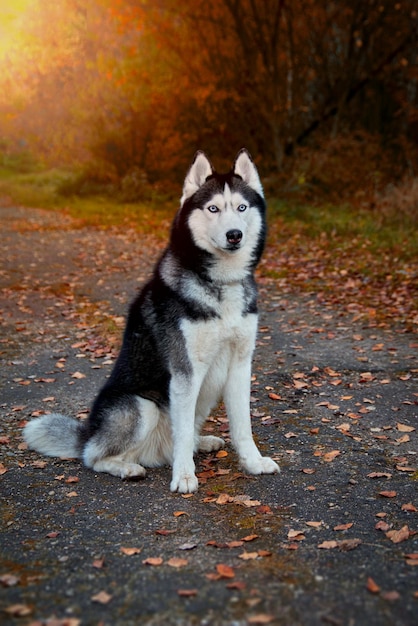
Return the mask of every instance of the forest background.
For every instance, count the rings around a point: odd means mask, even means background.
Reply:
[[[150,183],[180,180],[196,149],[204,149],[222,170],[241,147],[246,146],[279,191],[303,191],[308,199],[323,194],[339,198],[362,198],[415,175],[418,165],[418,8],[415,1],[369,0],[194,0],[186,3],[175,0],[18,0],[2,8],[0,96],[0,141],[2,155],[28,154],[47,165],[73,168],[89,179],[118,185],[134,170]]]
[[[219,171],[228,169],[237,151],[244,146],[250,151],[261,172],[270,210],[270,237],[290,253],[268,267],[272,277],[290,280],[295,265],[316,266],[300,283],[311,290],[313,280],[321,280],[321,288],[334,289],[343,280],[342,292],[353,280],[363,301],[375,285],[373,312],[382,289],[392,303],[386,313],[404,321],[415,319],[418,278],[416,262],[418,251],[418,12],[417,0],[188,0],[16,0],[12,3],[0,0],[0,193],[24,205],[66,209],[73,215],[90,224],[127,223],[154,232],[174,212],[183,179],[196,150],[203,148]]]

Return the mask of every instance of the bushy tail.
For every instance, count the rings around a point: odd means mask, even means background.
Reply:
[[[29,422],[25,427],[23,433],[24,439],[30,448],[35,450],[40,453],[48,456],[70,458],[81,458],[81,453],[80,436],[81,424],[75,419],[59,414],[48,414]]]

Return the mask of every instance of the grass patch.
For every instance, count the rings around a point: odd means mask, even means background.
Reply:
[[[335,247],[342,252],[356,247],[360,250],[365,247],[372,252],[378,254],[389,252],[398,257],[407,260],[416,258],[418,254],[418,229],[416,225],[407,220],[390,220],[387,216],[377,215],[371,210],[362,209],[345,204],[338,206],[328,204],[316,205],[288,204],[273,198],[269,203],[269,221],[271,225],[271,242],[287,239],[291,236],[309,240],[325,238],[329,247]]]
[[[124,202],[119,199],[114,189],[107,194],[101,193],[89,195],[68,195],[68,182],[72,180],[74,176],[73,172],[58,169],[48,170],[17,171],[4,166],[0,168],[0,195],[7,197],[11,202],[28,207],[64,211],[76,220],[80,226],[92,226],[102,228],[117,226],[133,227],[144,233],[151,233],[158,237],[160,231],[166,236],[167,224],[173,217],[177,207],[173,201],[155,192],[151,197],[139,202]],[[65,189],[65,193],[60,192]]]

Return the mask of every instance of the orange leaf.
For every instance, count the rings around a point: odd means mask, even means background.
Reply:
[[[376,594],[380,592],[380,588],[376,583],[370,576],[367,580],[366,589],[371,593],[372,593]]]
[[[179,589],[178,591],[177,589],[177,594],[181,597],[193,597],[197,595],[198,594],[198,590],[196,589]]]
[[[120,550],[122,553],[128,556],[139,554],[142,550],[142,548],[132,547],[121,547]]]
[[[332,541],[325,541],[318,545],[318,548],[325,549],[333,549],[338,547],[338,542],[334,540],[330,540]]]
[[[386,537],[390,539],[393,543],[399,543],[408,539],[410,535],[410,531],[409,527],[406,525],[399,530],[391,530],[386,533]]]
[[[218,564],[217,566],[216,564],[216,569],[219,575],[223,578],[234,578],[235,574],[233,568],[227,565],[223,564]]]
[[[332,462],[336,457],[340,455],[340,451],[338,450],[334,450],[324,454],[323,459],[326,462]]]
[[[344,524],[338,525],[334,527],[334,531],[343,531],[348,529],[352,527],[353,525],[353,523],[348,523]]]
[[[258,552],[247,552],[245,551],[237,557],[243,560],[252,560],[258,558],[259,555]]]
[[[402,510],[412,512],[417,512],[417,508],[411,502],[409,503],[403,504],[401,507]]]
[[[397,496],[397,492],[395,491],[382,491],[378,493],[380,496],[388,498],[392,498]]]
[[[153,566],[158,566],[162,565],[163,561],[164,560],[160,557],[150,557],[142,561],[143,564]]]
[[[243,541],[247,542],[252,541],[258,538],[260,536],[256,534],[251,534],[253,535],[249,535],[243,538],[242,537],[242,542]]]

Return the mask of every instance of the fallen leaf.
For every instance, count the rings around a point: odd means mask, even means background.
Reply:
[[[70,476],[65,480],[65,483],[71,484],[69,483],[76,483],[80,481],[79,477],[75,476]]]
[[[338,542],[334,540],[329,540],[331,541],[323,541],[320,545],[319,543],[318,548],[325,549],[333,549],[338,547]]]
[[[20,579],[16,576],[13,574],[9,574],[7,573],[0,576],[0,584],[4,586],[5,587],[10,587],[14,586],[18,584]]]
[[[404,504],[401,507],[402,510],[412,512],[417,512],[418,510],[412,503],[412,502]]]
[[[47,465],[48,464],[47,461],[37,460],[36,460],[31,463],[32,467],[39,469],[44,469]]]
[[[269,624],[275,620],[274,616],[269,614],[265,614],[261,613],[263,614],[259,614],[251,616],[247,618],[247,623],[250,624],[256,624],[254,625],[263,624]]]
[[[216,568],[218,575],[222,578],[234,578],[235,574],[233,568],[227,565],[223,564],[218,564],[217,563]]]
[[[390,473],[386,472],[372,472],[368,474],[367,473],[367,477],[372,478],[384,478],[391,479],[392,477],[392,475]]]
[[[367,580],[366,589],[371,593],[376,594],[380,592],[380,588],[376,583],[370,576]]]
[[[256,534],[252,534],[242,538],[242,541],[247,542],[248,542],[252,541],[260,537]]]
[[[409,527],[406,525],[399,530],[391,530],[386,533],[386,537],[390,539],[394,544],[399,543],[404,541],[408,539],[410,535],[410,531]]]
[[[325,462],[332,462],[336,457],[340,455],[340,451],[338,450],[333,450],[323,455],[323,457],[322,457]]]
[[[418,566],[418,553],[413,553],[409,554],[405,554],[405,563],[410,566]]]
[[[199,594],[197,589],[179,589],[178,591],[177,589],[177,594],[181,597],[193,597]]]
[[[2,610],[10,615],[14,617],[23,617],[31,614],[32,612],[32,608],[27,605],[21,604],[15,604],[9,606]]]
[[[237,557],[245,561],[248,560],[253,560],[257,558],[258,558],[259,555],[258,552],[247,552],[245,551]]]
[[[270,514],[272,514],[272,510],[271,510],[270,506],[266,505],[262,505],[257,507],[257,513],[269,515]]]
[[[322,521],[309,521],[305,523],[307,524],[307,525],[314,528],[318,528],[322,526]]]
[[[120,550],[122,553],[128,556],[130,556],[141,553],[142,549],[143,548],[131,547],[121,547]]]
[[[174,517],[179,517],[185,515],[189,515],[184,511],[175,511],[173,514]]]
[[[397,492],[395,491],[382,491],[378,493],[380,494],[379,495],[383,497],[389,498],[393,498],[397,496]]]
[[[398,431],[406,433],[408,433],[412,432],[416,430],[415,427],[414,427],[400,423],[398,422],[396,425]]]
[[[219,459],[224,458],[228,456],[228,452],[225,450],[221,450],[217,452],[216,457],[217,458]]]
[[[70,376],[73,378],[78,379],[82,379],[86,377],[86,375],[78,371],[76,371]]]
[[[233,502],[234,500],[234,498],[230,496],[231,495],[225,493],[221,493],[216,500],[216,504],[222,505]]]
[[[333,528],[334,531],[343,531],[347,530],[353,526],[353,523],[348,523],[344,524],[338,525]]]
[[[92,566],[97,569],[102,569],[104,566],[104,558],[99,558],[101,559],[96,559],[92,562]]]
[[[92,596],[91,599],[94,602],[102,604],[107,604],[111,601],[112,597],[113,596],[104,591],[102,591]]]
[[[162,565],[163,561],[164,560],[160,557],[150,557],[142,561],[143,564],[153,566],[158,566]]]
[[[397,444],[401,444],[406,443],[410,441],[410,436],[406,434],[405,435],[395,440]]]
[[[400,597],[400,593],[395,590],[391,591],[383,592],[382,591],[381,596],[384,600],[391,601],[395,601],[399,599]]]
[[[304,531],[294,530],[292,529],[288,531],[288,535],[287,536],[289,540],[296,541],[301,541],[307,538],[305,536],[303,532]]]

